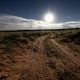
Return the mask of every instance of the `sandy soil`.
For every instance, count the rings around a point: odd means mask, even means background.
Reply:
[[[60,44],[53,39],[49,39],[49,40],[52,44],[54,49],[57,50],[57,57],[55,56],[49,57],[47,56],[45,48],[44,43],[47,37],[48,36],[44,36],[37,38],[34,42],[30,42],[30,43],[26,45],[27,44],[19,44],[20,47],[18,47],[14,48],[11,52],[7,53],[4,54],[4,52],[2,53],[1,51],[0,56],[0,80],[80,80],[80,58],[77,57],[73,55],[72,51],[70,50],[72,49],[70,49],[64,45],[64,46]]]

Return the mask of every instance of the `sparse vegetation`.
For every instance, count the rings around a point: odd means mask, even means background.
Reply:
[[[48,57],[53,57],[53,56],[57,58],[61,57],[61,58],[65,57],[61,55],[57,50],[56,48],[55,50],[55,48],[52,44],[50,40],[51,39],[47,39],[47,41],[46,39],[44,43],[45,49],[45,53],[46,53]]]
[[[15,47],[20,43],[28,43],[27,39],[23,38],[19,35],[15,34],[17,35],[13,34],[7,34],[9,35],[5,35],[0,41],[0,45],[1,43],[0,48],[1,49],[8,51],[9,51],[13,50],[11,49]]]
[[[80,45],[80,29],[64,29],[62,30],[52,30],[34,31],[10,31],[12,32],[6,31],[0,32],[0,80],[35,80],[70,80],[80,80]],[[3,54],[6,53],[7,51],[7,54]]]
[[[78,45],[80,45],[80,30],[77,30],[73,32],[73,30],[71,31],[67,31],[58,33],[57,37],[58,36],[57,38],[59,39],[60,37],[60,41],[66,43],[74,43]]]
[[[59,79],[60,80],[76,80],[74,79],[78,80],[78,77],[75,75],[73,74],[75,73],[70,70],[64,69],[63,71],[58,73]]]
[[[11,52],[11,49],[15,46],[19,45],[21,43],[27,44],[29,41],[33,41],[38,37],[45,35],[45,33],[41,33],[37,32],[38,33],[34,32],[36,33],[24,32],[18,33],[20,32],[10,33],[12,32],[8,33],[6,31],[0,40],[0,49],[2,49],[8,51],[10,50]],[[7,33],[7,34],[6,35],[6,33]]]

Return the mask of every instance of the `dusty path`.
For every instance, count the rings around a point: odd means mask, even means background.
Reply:
[[[35,40],[34,44],[38,49],[40,53],[43,53],[44,51],[44,40],[45,40],[47,36],[41,36],[43,37],[39,37],[39,38]]]
[[[20,71],[22,73],[23,71],[24,74],[25,80],[27,79],[32,80],[39,80],[37,79],[42,80],[46,80],[45,76],[46,76],[45,72],[46,74],[45,70],[46,72],[45,65],[45,61],[44,48],[44,44],[43,46],[44,41],[46,38],[46,36],[42,36],[42,37],[37,38],[32,45],[33,48],[34,46],[37,50],[36,51],[30,50],[32,51],[28,50],[27,50],[26,54],[21,56],[20,62],[22,60],[26,62],[24,62],[25,64],[21,63],[17,63],[19,64],[14,67],[18,68],[15,70],[19,69],[19,65],[20,66],[23,64],[24,65],[23,69],[21,66],[20,70],[17,71]],[[25,76],[28,75],[27,78]],[[48,76],[50,77],[49,74]],[[27,72],[28,70],[28,74]]]
[[[62,55],[64,56],[63,59],[61,59],[62,62],[64,61],[66,63],[64,63],[65,67],[67,67],[67,69],[70,68],[71,71],[73,72],[74,75],[78,76],[79,79],[80,79],[80,59],[73,55],[72,51],[64,45],[64,46],[55,41],[54,39],[51,39],[51,41],[55,49],[57,49],[58,52]],[[75,70],[75,71],[72,70]],[[66,50],[66,49],[68,49]],[[75,72],[76,71],[76,72]]]
[[[59,52],[60,52],[64,53],[62,54],[68,57],[70,59],[76,64],[80,64],[80,59],[76,58],[73,54],[72,56],[72,52],[68,47],[66,51],[66,46],[65,45],[63,46],[61,45],[53,39],[51,39],[52,44],[55,45],[55,46]]]
[[[0,65],[0,71],[1,69],[0,75],[0,79],[5,80],[5,79],[12,80],[53,80],[54,77],[55,79],[55,74],[53,75],[54,72],[50,72],[50,68],[49,70],[45,63],[46,57],[46,55],[44,53],[44,47],[43,43],[44,45],[44,41],[46,38],[46,36],[42,36],[42,37],[37,38],[31,47],[32,47],[31,50],[26,48],[24,45],[20,45],[22,46],[20,48],[16,48],[14,54],[16,55],[12,55],[12,53],[5,55],[4,53],[4,55],[0,57],[0,64],[4,65],[2,68]],[[36,47],[37,51],[33,51],[33,47]],[[22,50],[25,49],[27,49],[26,50]]]
[[[63,47],[53,39],[48,39],[53,43],[51,44],[55,47],[52,47],[58,51],[57,55],[58,54],[59,54],[65,57],[60,57],[60,55],[57,59],[55,56],[49,57],[47,55],[45,51],[45,47],[44,42],[48,36],[49,35],[45,35],[45,36],[38,37],[35,41],[31,43],[27,46],[26,45],[22,45],[20,44],[21,46],[15,49],[15,51],[10,53],[10,55],[8,54],[4,54],[1,56],[0,54],[0,76],[1,80],[80,80],[80,79],[79,75],[80,76],[79,72],[80,68],[79,68],[80,64],[80,60],[78,59],[68,51],[66,51],[65,47]],[[66,79],[67,76],[68,77],[71,78],[75,76],[72,76],[72,73],[74,73],[76,77],[76,79]],[[68,76],[68,72],[70,71],[70,69],[74,69],[74,71],[70,72]],[[65,69],[67,72],[67,73],[65,73]],[[11,54],[14,53],[14,55]],[[78,69],[76,69],[77,67]],[[65,75],[66,77],[64,77]]]

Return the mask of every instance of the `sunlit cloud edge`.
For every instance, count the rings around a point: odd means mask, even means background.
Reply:
[[[6,15],[2,14],[0,16],[0,30],[31,30],[44,29],[57,29],[70,28],[76,28],[76,27],[80,28],[80,20],[76,21],[71,21],[60,23],[48,23],[44,21],[40,20],[31,19],[27,19],[22,17],[11,15],[4,14]]]

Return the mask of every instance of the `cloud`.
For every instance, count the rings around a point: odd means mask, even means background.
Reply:
[[[0,15],[0,30],[31,30],[44,29],[55,29],[68,28],[73,28],[80,27],[80,21],[72,21],[61,23],[54,23],[50,24],[46,22],[38,20],[30,19],[28,19],[16,16],[10,15]]]

